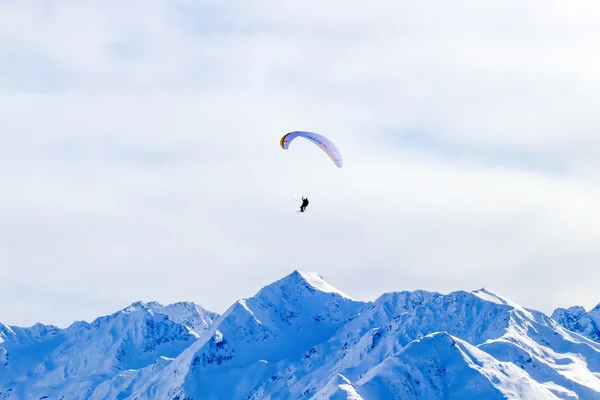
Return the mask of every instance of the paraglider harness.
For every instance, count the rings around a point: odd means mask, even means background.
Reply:
[[[300,212],[304,212],[309,203],[309,202],[308,198],[306,198],[302,197],[302,203],[300,208]]]

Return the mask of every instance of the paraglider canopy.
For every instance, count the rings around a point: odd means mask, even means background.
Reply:
[[[280,145],[282,148],[287,150],[291,142],[298,137],[302,137],[312,142],[321,148],[340,169],[343,164],[341,153],[332,141],[322,135],[316,133],[303,131],[294,131],[284,135],[280,141]]]

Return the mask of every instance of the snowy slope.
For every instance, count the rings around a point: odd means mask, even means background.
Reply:
[[[189,302],[179,302],[165,306],[155,302],[144,303],[138,302],[131,305],[135,308],[145,308],[152,312],[167,315],[173,321],[188,328],[199,335],[205,332],[219,316],[218,314],[204,309],[195,303]]]
[[[38,398],[49,396],[66,399],[87,399],[97,385],[113,377],[122,371],[139,369],[151,365],[162,356],[176,357],[207,330],[216,314],[188,304],[180,304],[164,307],[157,303],[146,304],[138,302],[114,314],[98,318],[91,323],[77,322],[63,330],[38,324],[30,328],[1,326],[4,341],[0,344],[9,356],[9,364],[0,376],[0,397],[9,395],[13,398]],[[169,312],[174,318],[170,319]]]
[[[46,354],[57,348],[65,337],[65,332],[54,326],[48,325],[44,325],[39,323],[27,328],[17,327],[10,327],[0,323],[0,389],[5,382],[26,372],[32,366],[39,364],[43,359]]]
[[[552,392],[534,380],[513,363],[498,361],[491,356],[466,342],[444,333],[433,333],[410,343],[405,348],[372,369],[358,381],[359,391],[367,398],[386,398],[419,399],[427,398],[485,399],[558,399]]]
[[[189,302],[165,306],[154,303],[135,303],[122,311],[87,324],[78,322],[65,331],[43,326],[28,330],[0,325],[0,347],[8,351],[8,358],[0,351],[0,371],[11,371],[6,375],[0,375],[0,399],[35,398],[48,395],[54,398],[125,399],[329,399],[362,400],[389,398],[414,399],[600,399],[600,344],[568,329],[542,313],[525,308],[486,289],[445,294],[422,291],[385,293],[373,302],[358,301],[329,285],[319,274],[298,270],[261,289],[255,296],[237,301],[221,316],[205,311]],[[31,396],[25,396],[24,387],[31,391]]]
[[[342,375],[339,374],[330,379],[330,380],[324,388],[323,388],[313,396],[311,398],[315,400],[323,399],[342,400],[363,400],[356,390],[356,386]]]
[[[552,315],[552,318],[562,325],[565,329],[582,334],[584,336],[595,341],[600,342],[600,303],[595,308],[588,312],[581,306],[574,306],[567,309],[561,308],[556,309]]]
[[[155,362],[148,366],[137,370],[134,369],[122,371],[114,377],[99,384],[93,391],[89,397],[90,400],[98,399],[109,399],[124,398],[130,396],[133,392],[141,390],[144,384],[173,361],[174,359],[160,356]]]

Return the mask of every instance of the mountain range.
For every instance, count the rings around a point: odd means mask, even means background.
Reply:
[[[100,317],[91,322],[79,321],[64,329],[39,323],[25,328],[0,324],[0,400],[29,399],[69,400],[76,399],[165,399],[172,400],[231,399],[491,399],[600,399],[600,304],[588,312],[580,306],[557,309],[551,316],[519,305],[484,288],[473,291],[458,291],[447,294],[424,291],[405,291],[385,293],[373,301],[360,301],[331,286],[317,273],[298,270],[266,286],[253,296],[236,301],[221,315],[193,303],[181,302],[165,306],[155,302],[137,302],[113,314]]]

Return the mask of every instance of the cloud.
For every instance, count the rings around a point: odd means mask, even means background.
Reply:
[[[599,223],[598,156],[598,82],[595,78],[600,62],[595,48],[600,32],[595,23],[600,6],[576,2],[560,7],[537,2],[433,2],[414,4],[379,0],[369,3],[295,2],[137,1],[116,5],[94,5],[56,0],[39,6],[15,1],[2,3],[0,10],[0,88],[0,263],[4,266],[0,321],[27,326],[38,321],[62,325],[113,311],[137,300],[194,301],[219,313],[239,297],[247,295],[296,268],[318,271],[331,283],[358,298],[371,298],[385,291],[423,288],[442,291],[487,287],[525,305],[549,312],[557,306],[597,304]],[[320,131],[335,140],[345,156],[345,167],[339,170],[316,147],[298,140],[286,153],[277,147],[281,135],[296,128]],[[292,198],[305,195],[312,199],[308,214],[297,216]]]

